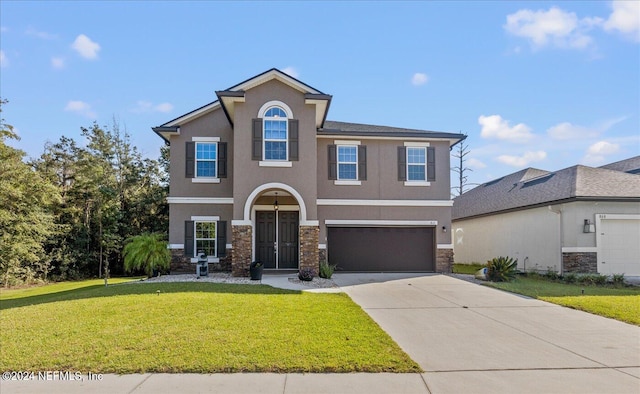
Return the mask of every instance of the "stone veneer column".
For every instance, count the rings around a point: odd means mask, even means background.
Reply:
[[[452,271],[454,259],[454,253],[453,249],[437,249],[436,256],[436,272],[447,273],[451,273]]]
[[[319,255],[318,251],[319,231],[319,226],[301,226],[299,228],[300,252],[299,269],[311,269],[314,271],[314,275],[318,275],[319,267]]]
[[[233,276],[240,276],[249,277],[249,267],[251,262],[252,248],[252,226],[248,225],[232,225],[232,234],[233,256],[231,264]]]

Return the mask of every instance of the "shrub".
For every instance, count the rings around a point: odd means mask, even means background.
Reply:
[[[624,286],[625,282],[624,281],[624,274],[615,274],[611,276],[611,281],[614,286]]]
[[[588,274],[584,275],[581,275],[578,279],[578,283],[584,284],[587,285],[602,285],[606,284],[607,276],[596,274]]]
[[[549,279],[553,281],[555,281],[559,279],[559,276],[557,272],[549,267],[547,271],[544,275],[547,279]]]
[[[315,273],[312,269],[306,268],[304,269],[302,269],[299,271],[298,278],[303,281],[311,281],[315,275]]]
[[[336,265],[331,265],[324,261],[320,263],[319,268],[319,275],[321,278],[330,279],[332,276],[336,267]]]
[[[162,241],[162,234],[144,234],[130,238],[123,250],[124,262],[125,271],[130,272],[134,270],[144,270],[147,276],[151,277],[154,270],[159,271],[169,269],[171,256],[166,242]]]
[[[563,278],[566,283],[571,284],[576,283],[578,278],[577,279],[577,275],[574,273],[567,273]]]
[[[494,281],[509,281],[515,276],[517,268],[517,259],[514,260],[513,258],[500,256],[491,260],[487,262],[487,276],[489,280]]]

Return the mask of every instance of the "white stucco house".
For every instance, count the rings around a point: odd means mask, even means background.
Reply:
[[[588,273],[599,273],[604,275],[621,274],[628,276],[640,276],[640,155],[596,168],[578,165],[553,172],[528,168],[483,184],[454,199],[452,222],[455,263],[484,262],[498,256],[510,256],[518,259],[518,269],[525,270]]]

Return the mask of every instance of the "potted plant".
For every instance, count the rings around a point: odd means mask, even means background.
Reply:
[[[249,272],[250,270],[250,279],[253,280],[260,280],[262,279],[263,269],[264,267],[262,262],[260,261],[255,261],[250,264]]]

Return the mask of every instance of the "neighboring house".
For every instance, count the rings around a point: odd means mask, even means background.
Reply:
[[[460,263],[485,262],[494,257],[507,255],[518,259],[518,268],[522,270],[592,273],[640,276],[640,155],[632,158],[597,168],[579,165],[553,172],[528,168],[481,185],[454,199],[453,221],[455,261]]]
[[[227,89],[216,92],[218,100],[152,129],[170,144],[170,191],[168,199],[170,210],[169,246],[172,252],[172,272],[195,272],[198,250],[207,254],[211,269],[230,270],[236,275],[247,275],[251,261],[262,261],[267,269],[318,269],[319,261],[327,260],[345,271],[449,271],[453,260],[451,237],[450,148],[466,137],[461,134],[325,121],[332,97],[276,69],[272,69]]]

